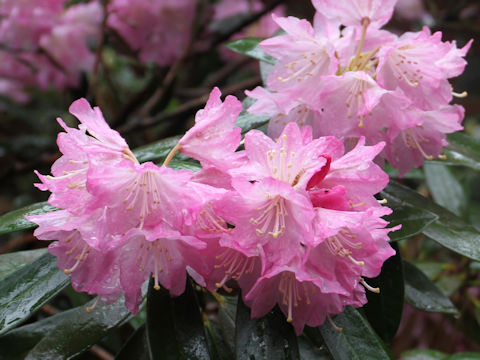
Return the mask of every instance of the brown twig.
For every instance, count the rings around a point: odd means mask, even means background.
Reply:
[[[102,54],[105,41],[107,25],[108,14],[107,7],[109,0],[103,0],[102,3],[104,15],[103,15],[99,37],[99,43],[96,50],[95,56],[95,60],[93,69],[90,80],[89,87],[89,91],[95,99],[97,104],[100,102],[96,98],[97,94],[96,90],[96,86],[101,63],[102,61]]]
[[[129,133],[136,130],[140,130],[154,126],[186,114],[204,105],[210,94],[206,93],[199,97],[191,100],[181,105],[174,110],[166,112],[164,112],[152,117],[147,117],[142,121],[128,124],[118,129],[122,133]],[[258,76],[224,88],[223,87],[222,92],[224,95],[233,93],[261,84],[261,80]]]

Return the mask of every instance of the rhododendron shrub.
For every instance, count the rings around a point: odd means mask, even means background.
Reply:
[[[444,313],[430,328],[457,327],[452,315],[459,316],[465,329],[475,328],[480,258],[478,217],[479,199],[468,197],[478,182],[480,147],[476,139],[460,133],[466,110],[455,99],[468,96],[461,82],[451,80],[463,73],[472,43],[468,35],[458,42],[426,27],[392,32],[389,26],[397,0],[312,0],[309,19],[286,16],[293,4],[280,1],[197,1],[143,0],[39,1],[21,0],[0,3],[0,92],[24,105],[3,101],[5,120],[18,127],[31,126],[36,131],[20,138],[1,137],[0,158],[12,194],[25,183],[15,172],[37,178],[30,195],[14,200],[19,203],[37,197],[45,201],[0,216],[0,235],[18,230],[35,229],[0,244],[0,265],[0,359],[75,358],[88,349],[92,357],[163,359],[389,359],[388,343],[395,358],[413,358],[434,352],[403,352],[416,346],[438,348],[446,352],[476,350],[459,326],[455,346],[425,341],[428,336],[415,330],[416,321],[427,321],[418,311]],[[476,123],[470,118],[466,130],[478,132]],[[47,110],[38,117],[30,109],[41,106]],[[5,162],[2,156],[12,148],[16,154]],[[259,64],[245,55],[260,61],[260,73],[250,70]],[[38,157],[24,162],[29,153]],[[18,151],[28,142],[26,153]],[[49,88],[49,96],[38,91]]]

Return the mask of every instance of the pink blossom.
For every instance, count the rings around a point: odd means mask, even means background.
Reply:
[[[311,25],[308,21],[298,19],[293,17],[279,18],[273,15],[273,19],[278,23],[281,28],[287,32],[287,35],[278,36],[265,40],[260,43],[261,48],[267,53],[277,59],[277,62],[270,72],[267,79],[267,85],[271,90],[280,91],[290,89],[292,96],[302,98],[308,90],[315,87],[323,75],[333,75],[337,69],[337,61],[334,55],[334,47],[326,38],[316,35]]]
[[[153,274],[155,289],[159,289],[160,285],[169,290],[172,295],[177,296],[184,292],[186,281],[186,271],[187,265],[197,267],[195,264],[201,261],[198,255],[198,249],[205,248],[205,243],[194,237],[184,235],[161,223],[155,227],[147,229],[133,229],[126,233],[122,244],[118,249],[121,286],[125,294],[125,303],[128,309],[136,314],[141,298],[141,288],[144,282]]]
[[[379,28],[390,20],[397,0],[316,0],[312,0],[312,2],[318,12],[321,12],[325,17],[336,19],[344,25],[349,26],[362,26],[365,21],[364,19],[375,28]]]
[[[120,275],[119,271],[117,254],[114,250],[101,251],[91,246],[99,236],[106,235],[99,232],[98,221],[99,215],[98,211],[83,217],[76,217],[64,210],[40,215],[29,216],[28,220],[40,225],[33,234],[40,240],[57,240],[49,245],[49,252],[57,257],[58,267],[70,276],[75,291],[82,291],[99,295],[102,301],[112,303],[118,299],[122,293],[120,285]]]
[[[258,87],[251,91],[245,91],[246,95],[257,100],[253,105],[248,108],[248,112],[253,114],[270,116],[267,134],[274,139],[279,137],[287,123],[292,122],[296,122],[300,127],[309,126],[312,128],[314,138],[320,136],[320,114],[312,110],[304,103],[293,98],[288,91],[283,91],[279,93],[272,93],[261,87]]]
[[[76,76],[83,71],[90,71],[93,67],[95,59],[95,55],[88,47],[88,42],[95,41],[98,43],[101,30],[100,26],[103,15],[103,11],[99,2],[92,2],[87,4],[77,4],[70,7],[63,13],[49,33],[42,36],[40,40],[40,46],[48,52],[67,72],[72,73]]]
[[[215,87],[210,94],[208,101],[204,109],[198,111],[195,118],[195,125],[179,140],[180,151],[187,155],[200,161],[203,166],[215,166],[219,168],[228,168],[234,166],[241,161],[240,154],[235,152],[240,144],[241,138],[241,129],[235,126],[236,120],[243,107],[240,102],[235,96],[227,96],[224,102],[221,101],[221,94],[219,89]]]
[[[114,0],[109,5],[108,10],[110,14],[108,20],[108,25],[119,33],[133,50],[139,52],[139,56],[142,62],[154,62],[161,66],[168,65],[180,57],[187,46],[191,36],[191,28],[194,21],[196,1],[186,0],[160,0],[156,1],[144,0]]]

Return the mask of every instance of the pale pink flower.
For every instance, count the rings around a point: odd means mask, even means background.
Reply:
[[[258,87],[250,91],[245,91],[246,95],[257,100],[254,104],[249,107],[247,111],[253,114],[270,116],[267,133],[271,138],[275,139],[279,137],[287,123],[292,122],[296,122],[300,127],[307,126],[311,127],[315,138],[320,137],[320,114],[312,110],[304,103],[293,98],[288,91],[284,91],[277,93],[272,93],[261,87]]]
[[[301,98],[312,88],[316,88],[322,76],[335,74],[337,67],[337,60],[334,55],[334,47],[325,37],[316,35],[314,29],[308,21],[298,19],[294,17],[279,18],[273,15],[273,19],[277,22],[280,27],[287,32],[287,35],[278,36],[265,40],[260,43],[261,48],[267,53],[277,59],[275,66],[271,70],[267,79],[267,85],[270,90],[281,91],[288,89],[294,97]]]
[[[379,28],[389,21],[392,15],[396,1],[398,0],[312,0],[312,2],[318,12],[329,18],[336,19],[345,26],[361,26],[366,22],[375,28]]]
[[[444,146],[448,145],[446,138],[446,134],[464,129],[461,125],[464,116],[464,108],[458,105],[447,105],[435,110],[428,111],[414,110],[410,110],[408,118],[416,120],[416,124],[402,129],[395,138],[388,143],[385,150],[385,155],[388,160],[394,167],[399,169],[399,176],[403,176],[412,168],[418,167],[422,165],[425,159],[432,159],[440,156]]]
[[[377,70],[378,83],[383,87],[390,90],[395,90],[398,86],[421,110],[433,110],[448,103],[452,98],[451,87],[447,80],[450,77],[459,75],[463,70],[466,64],[463,58],[470,46],[471,42],[462,49],[457,49],[455,43],[441,42],[441,32],[432,33],[426,27],[419,33],[406,33],[397,41],[387,44],[381,48],[378,55],[379,59]]]
[[[88,43],[94,41],[98,43],[101,33],[101,23],[103,16],[103,10],[99,2],[91,2],[87,4],[77,4],[70,7],[61,15],[49,33],[42,36],[39,42],[40,46],[45,50],[69,73],[76,78],[83,71],[89,71],[93,69],[95,59],[95,55],[88,47]]]

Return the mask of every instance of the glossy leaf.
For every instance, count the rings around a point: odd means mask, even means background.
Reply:
[[[0,217],[0,235],[16,231],[28,229],[36,227],[37,225],[29,221],[24,217],[27,215],[36,215],[45,213],[50,212],[57,209],[46,202],[40,202],[10,212],[1,216]]]
[[[19,327],[10,331],[6,334],[0,337],[0,356],[0,360],[24,360],[29,351],[41,340],[49,334],[57,325],[59,323],[70,316],[69,314],[76,311],[76,309],[69,310],[24,326]]]
[[[205,320],[205,329],[207,342],[211,360],[229,360],[233,358],[233,353],[226,343],[224,338],[221,333],[221,331],[217,324],[209,320]]]
[[[268,63],[273,64],[275,63],[275,59],[266,53],[260,48],[259,43],[265,39],[261,38],[243,38],[245,39],[240,39],[227,42],[226,45],[227,48],[238,53],[249,56],[256,59]]]
[[[466,221],[409,188],[391,180],[389,184],[380,194],[387,199],[390,207],[394,210],[400,206],[408,206],[420,208],[434,213],[438,218],[422,230],[423,233],[440,244],[458,253],[475,260],[480,261],[480,233],[473,226],[469,225]]]
[[[403,353],[402,352],[401,359],[404,360],[443,360],[446,356],[447,355],[439,351],[427,349],[419,349],[417,350],[410,350]]]
[[[22,251],[0,255],[0,280],[1,280],[13,272],[17,271],[22,267],[32,262],[47,252],[46,247],[41,249]]]
[[[167,138],[161,140],[138,148],[133,150],[133,153],[140,163],[148,161],[159,160],[157,159],[165,158],[173,147],[177,144],[181,136],[175,136]],[[185,159],[186,157],[182,154],[177,154],[175,159]]]
[[[367,283],[373,287],[377,287],[381,290],[379,294],[367,291],[368,302],[363,308],[370,323],[382,340],[388,343],[392,341],[397,331],[400,324],[404,302],[404,285],[402,261],[398,245],[394,243],[392,246],[396,252],[395,256],[391,257],[384,262],[381,273],[378,277],[371,279],[367,279]]]
[[[127,320],[131,315],[130,311],[126,309],[123,299],[118,300],[116,303],[109,305],[99,301],[92,311],[87,311],[87,306],[92,306],[96,298],[84,306],[78,307],[73,310],[56,323],[54,327],[28,354],[25,359],[30,360],[44,359],[57,360],[71,359],[80,354],[99,341],[108,334],[108,332],[115,328]]]
[[[210,358],[201,314],[199,308],[195,292],[189,280],[185,291],[180,297],[172,298],[166,289],[154,290],[152,281],[150,284],[147,299],[147,335],[150,357],[152,360],[163,359],[186,359],[190,360]]]
[[[465,212],[467,204],[467,199],[463,187],[448,167],[442,164],[430,163],[426,163],[424,166],[424,171],[426,176],[426,180],[430,191],[435,202],[449,210],[458,216],[461,216]]]
[[[304,336],[300,336],[298,339],[298,344],[300,355],[301,360],[330,360],[331,358],[328,352],[323,345],[319,347],[314,344],[308,337]]]
[[[266,124],[270,118],[267,116],[262,116],[250,114],[246,112],[242,112],[239,116],[237,120],[236,125],[242,128],[242,133],[245,133],[252,129],[255,129],[260,127]]]
[[[438,312],[452,314],[457,314],[458,311],[453,304],[423,272],[411,263],[404,261],[405,291],[405,300],[411,305],[421,310],[431,312]]]
[[[463,133],[457,132],[456,133],[448,134],[447,138],[450,144],[442,150],[446,156],[446,160],[435,160],[444,164],[445,164],[466,166],[475,170],[480,171],[480,140],[474,138]]]
[[[16,326],[22,322],[39,309],[59,292],[69,284],[69,278],[56,267],[56,258],[49,254],[45,254],[33,262],[12,273],[0,282],[0,335]]]
[[[429,225],[434,221],[438,219],[438,216],[427,210],[406,205],[395,206],[393,213],[385,217],[386,220],[390,222],[389,227],[393,227],[398,225],[402,225],[400,229],[389,233],[390,242],[398,241],[407,238],[411,237],[420,233]]]
[[[382,342],[371,327],[366,319],[354,308],[347,306],[343,313],[333,317],[335,325],[342,328],[341,333],[333,328],[331,324],[327,321],[320,327],[318,328],[328,350],[333,359],[338,360],[349,360],[356,359],[361,360],[365,359],[374,360],[384,360],[391,359]]]
[[[238,299],[235,297],[223,297],[223,302],[219,305],[218,320],[219,328],[227,345],[233,354],[235,347],[235,321],[236,317],[237,303]]]
[[[127,341],[115,358],[115,360],[133,360],[131,359],[140,360],[150,360],[149,355],[146,334],[146,328],[144,324],[134,332]]]
[[[300,359],[297,340],[292,326],[286,322],[285,316],[276,308],[264,317],[252,319],[250,315],[250,310],[239,297],[237,309],[236,322],[236,336],[235,338],[236,360],[248,360],[252,359],[259,360],[266,359],[264,360]]]

